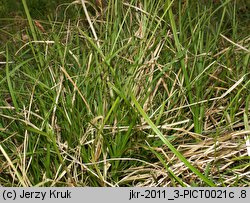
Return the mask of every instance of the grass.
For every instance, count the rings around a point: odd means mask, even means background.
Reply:
[[[77,1],[59,6],[54,14],[50,14],[47,21],[32,18],[25,0],[21,0],[26,17],[15,21],[11,18],[5,19],[0,29],[2,42],[0,48],[0,185],[5,186],[250,186],[249,166],[249,155],[245,144],[249,136],[249,57],[248,2],[228,0],[222,1],[157,1],[124,1],[110,0],[106,8],[100,8],[91,1]]]

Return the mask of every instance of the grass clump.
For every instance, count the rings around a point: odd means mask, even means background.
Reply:
[[[19,32],[9,35],[1,45],[0,92],[0,157],[1,169],[0,184],[4,186],[233,186],[249,186],[249,160],[244,139],[249,133],[249,36],[246,23],[247,14],[242,15],[242,1],[193,1],[139,1],[135,0],[127,1],[110,0],[105,8],[95,5],[95,1],[77,1],[62,5],[61,9],[46,21],[34,19],[25,0],[21,0],[27,19],[22,19],[23,27]],[[11,33],[12,29],[8,26],[0,28],[2,33]],[[70,15],[73,9],[74,15]]]

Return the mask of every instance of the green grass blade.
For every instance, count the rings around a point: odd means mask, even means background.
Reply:
[[[10,76],[9,65],[8,60],[9,62],[8,46],[6,46],[6,61],[7,59],[6,68],[6,76],[9,90],[9,94],[10,93],[13,104],[16,110],[18,111],[19,107],[18,106],[17,99],[13,89],[11,80]]]
[[[22,3],[27,17],[31,32],[32,36],[34,40],[34,41],[38,41],[38,39],[35,29],[34,24],[33,24],[31,16],[27,5],[26,0],[22,0]],[[44,64],[44,60],[43,62],[42,56],[39,49],[40,48],[36,48],[36,49],[38,56],[40,65],[43,66]]]
[[[152,149],[154,148],[149,147],[149,149],[154,155],[155,153],[155,155],[160,161],[164,166],[170,175],[183,187],[184,187],[188,186],[182,181],[182,179],[175,175],[173,171],[170,169],[168,165],[161,156],[161,155],[154,150]]]
[[[144,111],[138,102],[133,94],[131,94],[131,98],[136,108],[145,120],[156,134],[163,142],[163,143],[167,145],[172,152],[183,162],[186,166],[198,176],[206,183],[210,186],[215,186],[215,185],[210,179],[205,176],[199,171],[183,156],[164,136],[158,129],[155,125],[150,119]]]

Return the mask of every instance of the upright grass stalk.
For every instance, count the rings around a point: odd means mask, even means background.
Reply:
[[[35,29],[34,24],[33,24],[31,16],[27,5],[26,0],[22,0],[23,5],[28,21],[32,36],[34,41],[38,41],[38,39]],[[44,66],[44,61],[40,52],[40,50],[38,46],[36,49],[35,47],[35,51],[37,52],[32,51],[34,52],[35,59],[37,54],[39,59],[39,60],[41,68],[42,67]]]
[[[183,54],[181,45],[179,39],[178,35],[177,34],[177,30],[175,21],[172,10],[172,7],[170,6],[168,12],[173,35],[174,36],[174,40],[178,55],[179,54]],[[192,96],[190,81],[186,67],[184,59],[184,57],[181,57],[180,62],[184,77],[187,91],[188,96],[190,104],[191,103],[193,103],[193,94]],[[170,0],[167,0],[167,5],[170,5],[172,5],[171,4]]]
[[[13,89],[12,82],[10,77],[9,64],[9,53],[8,46],[6,43],[6,60],[7,58],[6,65],[6,75],[9,91],[9,92],[11,96],[12,101],[17,112],[18,110],[19,112],[19,107],[17,102],[17,98],[15,93]]]

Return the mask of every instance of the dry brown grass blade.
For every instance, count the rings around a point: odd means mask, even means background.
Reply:
[[[10,166],[14,172],[22,186],[24,187],[28,187],[29,185],[25,183],[25,181],[16,168],[11,160],[8,155],[3,148],[1,144],[0,145],[0,150]]]
[[[65,75],[66,77],[72,84],[79,94],[86,106],[89,112],[89,113],[93,114],[92,113],[91,109],[88,103],[83,95],[76,84],[72,79],[66,70],[62,67],[61,68],[61,69]]]

